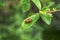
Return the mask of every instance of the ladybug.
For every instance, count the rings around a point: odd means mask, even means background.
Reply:
[[[25,23],[31,23],[32,21],[33,20],[29,18],[25,20]]]

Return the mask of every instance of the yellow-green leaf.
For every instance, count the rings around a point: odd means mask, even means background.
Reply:
[[[52,16],[52,14],[48,13],[44,13],[46,14],[41,14],[41,17],[44,22],[49,25],[51,24]]]
[[[22,28],[21,26],[22,30],[24,30],[29,29],[39,18],[40,16],[38,12],[37,14],[35,14],[25,19],[22,23]],[[27,23],[25,21],[28,19],[32,19],[32,21]]]
[[[41,5],[40,0],[32,0],[34,4],[38,7],[39,10],[41,10]]]

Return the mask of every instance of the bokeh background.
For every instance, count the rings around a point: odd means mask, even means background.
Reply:
[[[30,1],[31,5],[30,3],[31,7],[29,10],[30,11],[24,12],[27,14],[24,14],[22,10],[24,8],[16,8],[17,5],[21,5],[18,3],[21,1],[17,0],[0,0],[0,40],[60,40],[60,11],[52,13],[53,15],[52,21],[51,25],[48,25],[41,20],[43,19],[39,19],[31,28],[26,30],[27,31],[20,31],[21,23],[24,19],[32,15],[33,15],[33,14],[38,12],[38,8],[31,2]],[[51,0],[49,1],[56,3],[50,8],[57,7],[55,8],[60,9],[60,0]],[[48,3],[50,2],[45,2],[45,0],[41,0],[42,5],[43,3],[42,7],[43,7],[44,3]],[[26,5],[25,4],[25,6],[26,6]],[[13,6],[14,6],[14,7],[13,8]],[[17,10],[18,9],[20,10]],[[19,12],[19,13],[18,14],[18,12]],[[33,12],[33,13],[32,14],[32,12]]]

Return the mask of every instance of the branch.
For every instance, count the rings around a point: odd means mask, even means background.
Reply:
[[[59,10],[53,11],[49,11],[46,13],[50,13],[59,12],[60,10],[60,8]]]

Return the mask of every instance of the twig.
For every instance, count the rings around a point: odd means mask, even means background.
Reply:
[[[60,11],[60,8],[59,10],[53,11],[49,11],[46,13],[52,13]]]

